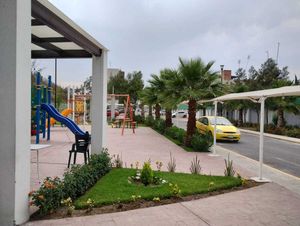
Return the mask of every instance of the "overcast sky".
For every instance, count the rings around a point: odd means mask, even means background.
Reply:
[[[277,45],[280,41],[279,60],[279,67],[288,66],[292,77],[295,73],[300,76],[300,0],[253,0],[249,1],[237,0],[122,0],[50,0],[53,4],[110,50],[108,58],[108,67],[119,68],[127,73],[136,70],[141,70],[144,76],[144,80],[148,80],[151,74],[156,73],[166,67],[177,68],[179,56],[184,58],[201,57],[205,62],[215,60],[214,70],[220,70],[220,64],[224,64],[226,69],[231,69],[234,73],[238,67],[238,61],[241,60],[241,66],[246,68],[247,56],[250,55],[248,68],[253,64],[256,68],[267,59],[267,50],[270,57],[276,58]],[[91,74],[91,60],[59,60],[58,65],[59,83],[64,85],[70,83],[78,84]],[[43,74],[54,74],[54,60],[39,60],[38,65],[44,69]]]

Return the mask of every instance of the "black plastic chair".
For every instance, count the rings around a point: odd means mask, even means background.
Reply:
[[[88,132],[87,131],[85,135],[75,135],[75,142],[76,143],[72,144],[72,148],[69,152],[68,169],[70,167],[71,157],[72,157],[72,153],[74,153],[74,157],[73,164],[76,164],[76,161],[77,153],[83,153],[84,155],[84,162],[86,165],[89,158],[89,147],[91,139],[91,138]]]

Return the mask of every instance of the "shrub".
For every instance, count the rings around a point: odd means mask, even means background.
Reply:
[[[186,131],[184,129],[176,127],[177,126],[174,126],[170,127],[165,130],[165,134],[170,137],[177,140],[182,144],[183,144],[185,136],[186,136]]]
[[[290,129],[285,132],[286,135],[290,137],[300,138],[300,129],[294,128],[295,129]]]
[[[170,155],[170,161],[168,163],[167,168],[169,172],[175,172],[176,168],[176,161],[174,157],[173,158],[171,152]]]
[[[148,185],[152,183],[153,181],[153,171],[151,167],[150,162],[145,162],[142,169],[141,174],[141,182],[145,185],[147,186]]]
[[[61,201],[61,204],[65,206],[67,209],[67,216],[71,216],[72,215],[75,208],[75,205],[74,207],[73,202],[71,198],[70,197],[66,199]]]
[[[89,198],[88,199],[86,202],[86,203],[88,207],[87,212],[91,212],[93,209],[95,205],[95,201],[93,199]]]
[[[146,122],[145,121],[145,117],[144,117],[140,115],[135,115],[134,117],[134,121],[138,123],[139,124]]]
[[[225,163],[225,167],[224,174],[225,176],[229,176],[233,177],[235,173],[235,171],[233,167],[233,162],[234,161],[230,160],[230,156],[228,153],[228,157],[227,161],[226,159],[224,159]]]
[[[31,205],[32,204],[39,207],[41,215],[42,214],[48,213],[58,208],[62,204],[61,201],[69,198],[69,199],[73,200],[85,193],[87,189],[88,189],[96,183],[98,179],[105,175],[111,168],[111,159],[106,149],[99,154],[92,155],[88,164],[82,165],[73,166],[70,171],[65,173],[63,181],[57,177],[53,179],[48,177],[44,181],[41,187],[36,191],[31,192],[30,195],[32,199]]]
[[[186,136],[186,131],[184,129],[180,128],[179,128],[176,133],[177,138],[178,142],[179,140],[181,144],[183,144]]]
[[[207,152],[209,151],[209,147],[210,147],[212,142],[211,141],[212,138],[211,137],[208,133],[205,134],[195,133],[192,138],[191,143],[191,145],[194,151]]]
[[[162,134],[164,134],[166,129],[165,120],[161,119],[157,119],[154,121],[153,128],[154,129],[158,132]]]
[[[172,196],[176,197],[180,197],[181,191],[178,185],[176,184],[169,183],[169,186]]]
[[[32,200],[30,204],[39,207],[41,215],[42,214],[43,214],[54,211],[56,209],[61,205],[61,200],[63,199],[64,195],[62,190],[63,184],[59,177],[54,177],[56,178],[47,177],[44,181],[39,190],[30,192],[29,195],[30,196]]]
[[[152,127],[154,123],[155,120],[154,119],[152,116],[147,116],[149,117],[146,117],[145,121],[145,125],[148,126]]]
[[[64,182],[63,191],[65,197],[70,197],[74,199],[80,196],[85,193],[85,191],[96,183],[96,181],[110,171],[111,167],[111,159],[106,149],[101,152],[101,153],[96,155],[92,155],[90,159],[89,164],[73,166],[70,171],[66,172],[64,175]]]
[[[118,156],[113,155],[113,159],[112,163],[113,167],[118,168],[123,168],[123,166],[122,155],[121,158],[119,154],[116,155]]]
[[[197,156],[191,161],[190,172],[193,174],[200,174],[201,170],[200,160],[199,160]]]

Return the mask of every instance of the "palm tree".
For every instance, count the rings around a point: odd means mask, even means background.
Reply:
[[[177,90],[181,90],[179,89],[174,89],[173,85],[175,80],[178,78],[178,71],[173,69],[169,69],[167,68],[160,71],[160,79],[162,83],[161,90],[159,94],[159,98],[162,105],[165,109],[166,113],[166,127],[171,127],[172,125],[172,109],[176,108],[179,103],[180,92]]]
[[[159,97],[160,93],[162,93],[164,89],[164,83],[162,79],[157,75],[153,74],[151,75],[152,79],[148,81],[150,85],[151,89],[153,89],[154,95],[153,99],[154,98],[156,99],[155,104],[155,119],[160,119],[161,103],[161,101]]]
[[[173,84],[174,89],[179,87],[180,93],[180,101],[188,100],[188,113],[187,134],[185,142],[185,146],[190,146],[192,137],[194,135],[196,126],[196,113],[197,101],[206,98],[214,97],[221,93],[222,84],[217,73],[212,71],[211,68],[215,61],[211,61],[205,65],[201,58],[186,60],[179,58],[180,65],[179,66],[179,74],[178,78],[174,79]]]
[[[152,87],[145,87],[140,94],[141,101],[149,106],[149,116],[152,117],[152,107],[153,105],[157,105],[158,101],[158,98],[156,90]],[[156,116],[157,118],[157,113]]]

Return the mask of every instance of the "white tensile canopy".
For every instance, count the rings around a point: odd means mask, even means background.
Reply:
[[[273,97],[296,96],[300,96],[300,85],[295,86],[287,86],[279,88],[255,91],[239,93],[233,93],[225,95],[209,100],[201,101],[202,103],[209,102],[214,102],[215,106],[214,117],[215,115],[215,121],[216,123],[217,109],[217,103],[230,100],[250,100],[261,104],[260,117],[260,131],[259,154],[259,176],[254,178],[257,181],[263,182],[268,180],[262,177],[262,172],[263,158],[264,134],[263,136],[264,130],[264,121],[265,99]],[[214,135],[214,139],[213,154],[211,155],[216,155],[216,124],[215,122]]]

